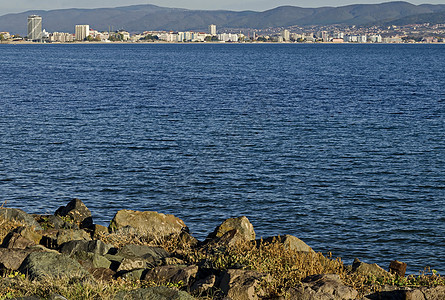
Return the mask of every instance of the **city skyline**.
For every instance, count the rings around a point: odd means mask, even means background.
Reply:
[[[222,9],[227,10],[247,10],[262,11],[285,5],[289,5],[303,7],[313,7],[331,6],[335,7],[356,4],[375,4],[388,2],[392,1],[372,0],[316,0],[309,2],[301,0],[279,0],[273,1],[261,0],[257,1],[251,0],[244,0],[240,1],[234,0],[225,0],[227,1],[217,0],[208,1],[202,0],[189,0],[185,1],[175,0],[153,0],[149,1],[139,0],[94,0],[90,1],[86,0],[80,0],[73,4],[72,1],[62,0],[48,0],[36,2],[31,0],[20,0],[12,2],[4,0],[0,0],[0,16],[10,13],[18,13],[33,10],[45,10],[75,8],[93,8],[114,7],[143,4],[152,4],[165,7],[173,7],[191,9],[216,10]],[[445,4],[444,0],[430,0],[426,1],[420,0],[405,1],[415,5],[424,4]]]

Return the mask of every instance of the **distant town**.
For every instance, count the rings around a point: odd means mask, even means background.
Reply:
[[[200,32],[188,31],[184,32],[168,31],[145,31],[141,33],[130,33],[124,30],[109,31],[99,31],[92,28],[88,25],[74,25],[74,33],[62,32],[48,32],[42,28],[43,21],[41,16],[32,15],[27,18],[27,36],[23,37],[9,32],[0,32],[0,43],[63,43],[96,42],[109,43],[113,42],[140,43],[156,42],[173,43],[211,42],[218,43],[262,43],[266,42],[275,43],[445,43],[445,24],[415,24],[400,26],[391,26],[381,27],[377,26],[367,27],[333,25],[325,26],[309,26],[305,27],[295,26],[287,28],[270,28],[265,30],[247,29],[238,30],[230,29],[219,33],[215,24],[209,25],[208,32]]]

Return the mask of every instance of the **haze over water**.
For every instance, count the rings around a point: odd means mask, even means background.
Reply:
[[[150,210],[173,214],[183,219],[197,238],[202,239],[226,218],[246,215],[253,224],[258,237],[282,234],[292,234],[302,239],[316,251],[331,252],[350,265],[354,257],[386,268],[394,258],[408,263],[408,273],[416,273],[428,265],[445,274],[445,122],[445,46],[441,45],[164,45],[46,45],[0,46],[0,197],[9,207],[20,208],[29,213],[51,213],[74,197],[79,198],[91,209],[95,223],[106,225],[119,209]]]

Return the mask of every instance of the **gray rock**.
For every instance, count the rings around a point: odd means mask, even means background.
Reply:
[[[264,278],[268,278],[267,274],[259,273],[255,271],[236,269],[229,269],[222,274],[221,280],[219,284],[219,287],[226,296],[233,300],[253,300],[260,299],[264,294],[260,287],[260,283]]]
[[[35,245],[35,243],[15,232],[10,232],[5,238],[2,243],[1,247],[5,248],[14,249],[25,249],[31,246]]]
[[[150,287],[148,288],[142,288],[135,290],[127,292],[124,291],[117,294],[114,299],[117,300],[132,300],[136,299],[141,300],[145,299],[150,300],[191,300],[196,299],[185,292],[175,290],[170,288],[164,287]]]
[[[144,260],[147,264],[147,266],[157,266],[162,264],[163,259],[170,256],[168,252],[162,248],[158,247],[153,247],[142,245],[127,244],[129,245],[125,245],[118,250],[116,255],[121,257],[133,259],[139,259]]]
[[[128,281],[137,281],[142,279],[144,275],[148,270],[149,269],[136,269],[123,273],[120,274],[119,277],[124,279]]]
[[[74,278],[82,280],[87,280],[92,279],[91,275],[75,260],[63,254],[57,254],[49,252],[33,252],[26,257],[19,269],[20,272],[28,276],[32,280],[36,279],[59,278]]]
[[[188,231],[188,229],[182,220],[172,215],[164,214],[151,211],[144,211],[144,212],[128,210],[119,210],[112,220],[109,227],[110,231],[114,231],[129,226],[135,229],[138,234],[146,237],[151,240],[156,240],[168,237],[172,235],[178,235],[183,231]]]
[[[244,216],[236,218],[230,218],[226,220],[213,231],[206,239],[211,239],[220,238],[225,234],[230,231],[235,230],[242,236],[244,240],[248,241],[255,240],[255,234],[253,226],[249,221],[247,217]]]
[[[61,229],[58,230],[52,229],[48,230],[42,231],[43,238],[42,236],[41,244],[46,247],[52,249],[57,249],[63,244],[70,241],[79,240],[87,240],[87,241],[91,240],[91,236],[87,232],[83,230]]]
[[[18,270],[20,266],[25,259],[30,253],[35,252],[35,250],[10,249],[0,248],[0,264],[2,264],[6,269],[13,270]]]
[[[314,252],[314,250],[301,240],[294,236],[290,235],[285,235],[281,236],[269,237],[263,240],[263,242],[269,243],[276,242],[282,243],[285,248],[290,250],[304,252]]]
[[[85,205],[82,201],[76,198],[72,200],[65,206],[63,206],[56,210],[55,215],[63,217],[67,217],[70,219],[81,228],[87,228],[93,225],[93,221],[91,216],[91,212]]]
[[[96,254],[103,256],[113,247],[106,244],[100,240],[94,240],[90,241],[84,240],[76,240],[74,241],[70,241],[65,243],[60,246],[60,252],[68,255],[72,255],[78,252],[88,252]]]
[[[290,299],[313,300],[349,300],[356,299],[359,293],[354,289],[343,284],[338,275],[334,274],[328,274],[326,275],[318,275],[310,276],[303,280],[302,286],[292,289],[288,289],[286,296]]]
[[[112,263],[112,262],[103,256],[100,255],[95,253],[82,251],[79,251],[74,253],[70,256],[78,261],[85,269],[89,270],[99,268],[110,268]]]
[[[190,290],[192,293],[199,293],[197,294],[207,293],[208,291],[214,287],[216,280],[216,276],[212,274],[212,275],[207,276],[206,278],[195,281],[191,287]]]
[[[28,226],[33,227],[34,230],[42,230],[42,228],[36,220],[30,215],[19,209],[7,208],[0,208],[0,216],[7,220],[12,220],[20,222]]]
[[[56,215],[34,215],[34,217],[44,230],[45,229],[79,229],[78,225],[72,222],[68,222],[62,219],[60,216]]]
[[[124,258],[121,262],[117,270],[117,272],[129,271],[137,269],[144,269],[148,266],[147,265],[146,261],[142,259],[132,258]]]
[[[188,286],[196,276],[198,270],[198,266],[194,265],[190,266],[172,265],[168,266],[159,266],[149,270],[143,279],[147,281],[153,281],[159,283],[166,283],[181,284],[185,286]]]

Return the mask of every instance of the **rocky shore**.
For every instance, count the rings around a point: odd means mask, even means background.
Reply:
[[[394,260],[387,271],[375,264],[368,264],[356,259],[351,266],[344,265],[340,259],[333,259],[314,252],[309,246],[296,237],[288,235],[257,239],[253,226],[246,217],[231,218],[224,221],[203,241],[199,241],[190,234],[184,222],[175,216],[149,211],[120,210],[115,215],[108,228],[94,223],[90,211],[79,199],[74,199],[65,206],[60,207],[53,215],[31,215],[19,209],[0,207],[0,238],[2,243],[0,249],[0,299],[231,299],[235,300],[260,299],[445,299],[445,280],[437,274],[415,276],[405,276],[406,264]]]

